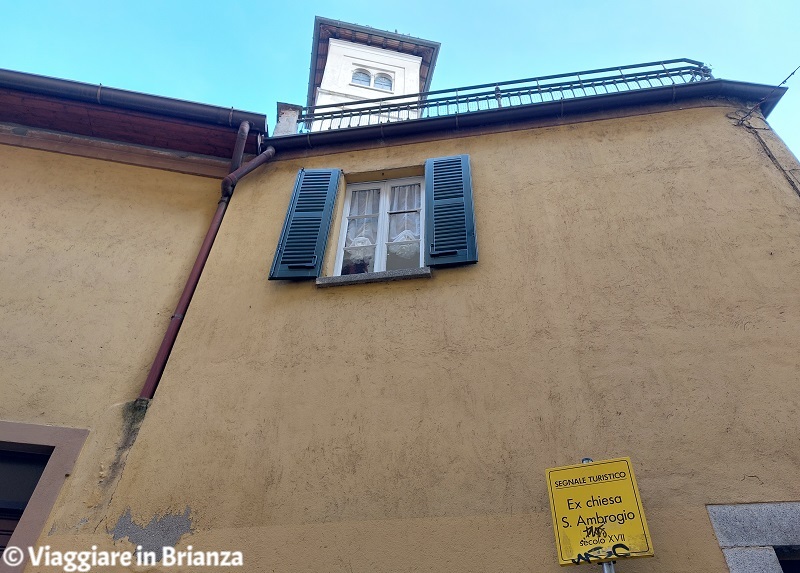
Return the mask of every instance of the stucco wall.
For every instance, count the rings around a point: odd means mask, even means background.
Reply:
[[[0,420],[91,429],[91,433],[53,516],[64,526],[96,527],[115,484],[112,472],[120,443],[132,414],[126,406],[138,396],[217,202],[219,184],[214,180],[0,145],[0,341],[0,385],[3,391]]]
[[[634,462],[657,557],[621,563],[623,571],[726,571],[705,505],[800,499],[800,482],[791,478],[800,462],[797,431],[800,319],[800,201],[751,135],[726,117],[727,108],[712,107],[585,123],[273,161],[239,184],[164,377],[130,455],[108,512],[107,528],[119,520],[145,530],[152,519],[171,514],[189,518],[179,548],[243,549],[248,571],[558,571],[543,470],[581,460],[630,456]],[[266,280],[298,168],[337,167],[349,173],[420,165],[429,157],[464,153],[471,155],[480,262],[470,267],[435,270],[432,279],[320,289],[311,284]],[[109,540],[100,528],[95,536],[59,531],[47,539],[54,546]]]

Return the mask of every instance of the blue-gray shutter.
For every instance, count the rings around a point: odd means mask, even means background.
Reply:
[[[341,172],[337,169],[300,169],[279,242],[268,279],[311,279],[319,276],[332,218],[332,213]]]
[[[425,264],[432,267],[464,264],[477,262],[478,258],[474,217],[472,186],[469,155],[452,156],[426,160],[425,169],[426,224],[425,235],[427,245],[425,259]]]

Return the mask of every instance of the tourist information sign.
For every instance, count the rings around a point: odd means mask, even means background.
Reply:
[[[653,549],[641,502],[640,496],[629,457],[546,469],[548,489],[559,561],[561,565],[610,562],[621,558],[653,556]]]

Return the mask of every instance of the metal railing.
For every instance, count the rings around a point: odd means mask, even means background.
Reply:
[[[298,133],[303,133],[457,115],[513,107],[541,104],[556,101],[597,96],[691,83],[713,79],[710,68],[697,61],[685,59],[662,61],[547,76],[406,95],[303,108],[298,120]]]

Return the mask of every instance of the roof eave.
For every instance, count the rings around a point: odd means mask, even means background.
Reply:
[[[39,95],[108,106],[122,110],[147,113],[171,118],[191,121],[202,124],[238,128],[242,121],[249,121],[254,132],[266,133],[267,115],[176,99],[169,98],[57,78],[0,69],[0,88]]]
[[[759,102],[763,115],[768,116],[786,91],[784,87],[716,79],[699,82],[570,99],[461,114],[358,127],[337,129],[271,138],[268,142],[279,151],[291,149],[308,148],[374,139],[380,139],[431,132],[481,126],[516,121],[601,111],[620,108],[662,103],[667,104],[682,100],[710,97],[728,97],[746,102]]]

